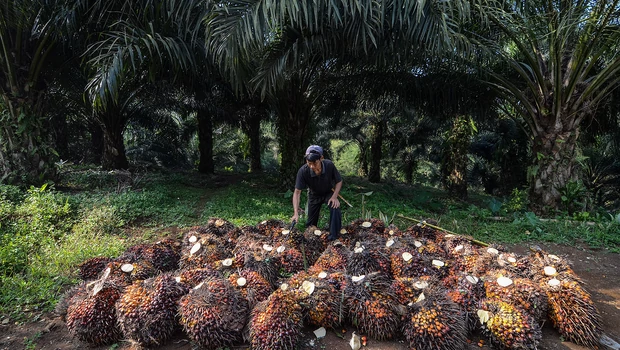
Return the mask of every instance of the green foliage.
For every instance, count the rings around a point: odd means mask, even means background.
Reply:
[[[572,214],[579,210],[587,210],[587,189],[581,181],[568,181],[564,187],[559,189],[561,196],[561,200],[564,211],[565,210],[570,214]]]
[[[509,213],[514,212],[522,212],[526,210],[529,204],[528,199],[527,191],[516,188],[512,190],[511,195],[508,200],[504,205],[505,210]]]

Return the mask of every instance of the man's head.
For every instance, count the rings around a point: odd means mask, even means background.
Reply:
[[[310,145],[306,150],[305,155],[305,159],[310,162],[314,162],[322,158],[323,154],[323,150],[320,146],[316,145]]]

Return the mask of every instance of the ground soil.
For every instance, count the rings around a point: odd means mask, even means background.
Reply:
[[[584,281],[602,317],[604,332],[616,342],[620,342],[620,254],[612,253],[606,251],[550,244],[541,244],[541,247],[551,253],[565,257],[570,260],[575,271]],[[68,332],[65,324],[52,313],[39,314],[37,321],[24,324],[16,323],[7,318],[0,319],[0,350],[29,349],[64,350],[89,348],[87,345],[72,338]],[[311,329],[305,329],[301,349],[349,350],[349,338],[355,329],[348,327],[343,337],[338,337],[335,331],[328,331],[327,336],[321,339],[316,339]],[[543,330],[543,340],[538,349],[567,349],[576,350],[584,348],[562,340],[559,334],[547,324]],[[403,350],[409,348],[403,340],[397,340],[381,342],[369,339],[364,350]],[[157,349],[168,350],[189,350],[197,348],[179,332],[173,339]],[[94,348],[95,350],[114,349],[125,350],[134,349],[129,342],[120,342],[116,345]],[[515,245],[508,248],[519,253],[527,253],[528,245]],[[479,338],[473,335],[471,348],[481,348],[477,344]],[[248,349],[247,344],[232,349]],[[481,349],[490,349],[485,344]]]

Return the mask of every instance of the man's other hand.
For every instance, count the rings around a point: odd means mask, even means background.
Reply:
[[[328,202],[328,206],[331,208],[336,209],[340,207],[340,203],[338,198],[336,197],[331,197]]]

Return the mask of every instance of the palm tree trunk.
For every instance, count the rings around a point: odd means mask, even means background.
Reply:
[[[199,151],[200,155],[199,160],[198,172],[205,174],[210,174],[214,173],[213,148],[213,125],[210,113],[200,107],[197,112],[198,127]]]
[[[532,152],[535,157],[535,163],[531,172],[532,178],[530,182],[529,195],[532,211],[541,214],[546,214],[560,208],[561,202],[561,195],[560,190],[566,187],[567,183],[576,179],[578,174],[575,165],[575,154],[579,130],[578,126],[571,128],[566,125],[560,125],[556,124],[547,128],[553,130],[546,130],[534,136]]]
[[[376,183],[380,182],[381,178],[381,170],[382,148],[383,142],[384,132],[386,128],[386,121],[382,118],[378,118],[373,124],[372,129],[371,144],[370,148],[371,158],[370,169],[368,175],[368,180],[372,183]]]
[[[90,141],[91,147],[91,154],[92,160],[91,158],[92,163],[97,164],[101,164],[103,158],[104,140],[103,131],[101,127],[98,123],[89,123],[88,129],[90,133],[91,137]]]
[[[105,170],[112,170],[129,169],[129,164],[126,155],[125,150],[123,134],[125,123],[121,118],[116,118],[111,116],[111,112],[107,112],[109,118],[103,118],[104,124],[102,125],[104,146],[103,148],[102,167]]]
[[[471,140],[471,131],[468,118],[459,115],[454,121],[448,140],[445,145],[441,168],[442,177],[442,181],[445,189],[453,196],[460,199],[467,199],[468,194],[466,177],[468,160],[467,155]]]
[[[242,125],[242,128],[249,140],[250,172],[258,172],[262,171],[261,156],[260,123],[262,119],[262,115],[251,110],[249,115]]]
[[[277,100],[279,139],[279,146],[281,154],[280,175],[283,186],[289,189],[294,186],[297,172],[299,168],[304,162],[303,157],[305,149],[308,145],[309,137],[312,133],[310,122],[311,118],[311,105],[306,96],[306,92],[307,86],[302,86],[299,77],[293,77],[286,88],[281,93]]]
[[[363,177],[364,177],[368,176],[369,172],[369,168],[368,155],[369,152],[368,147],[366,142],[362,140],[358,140],[359,151],[358,160],[359,161],[358,176]]]

